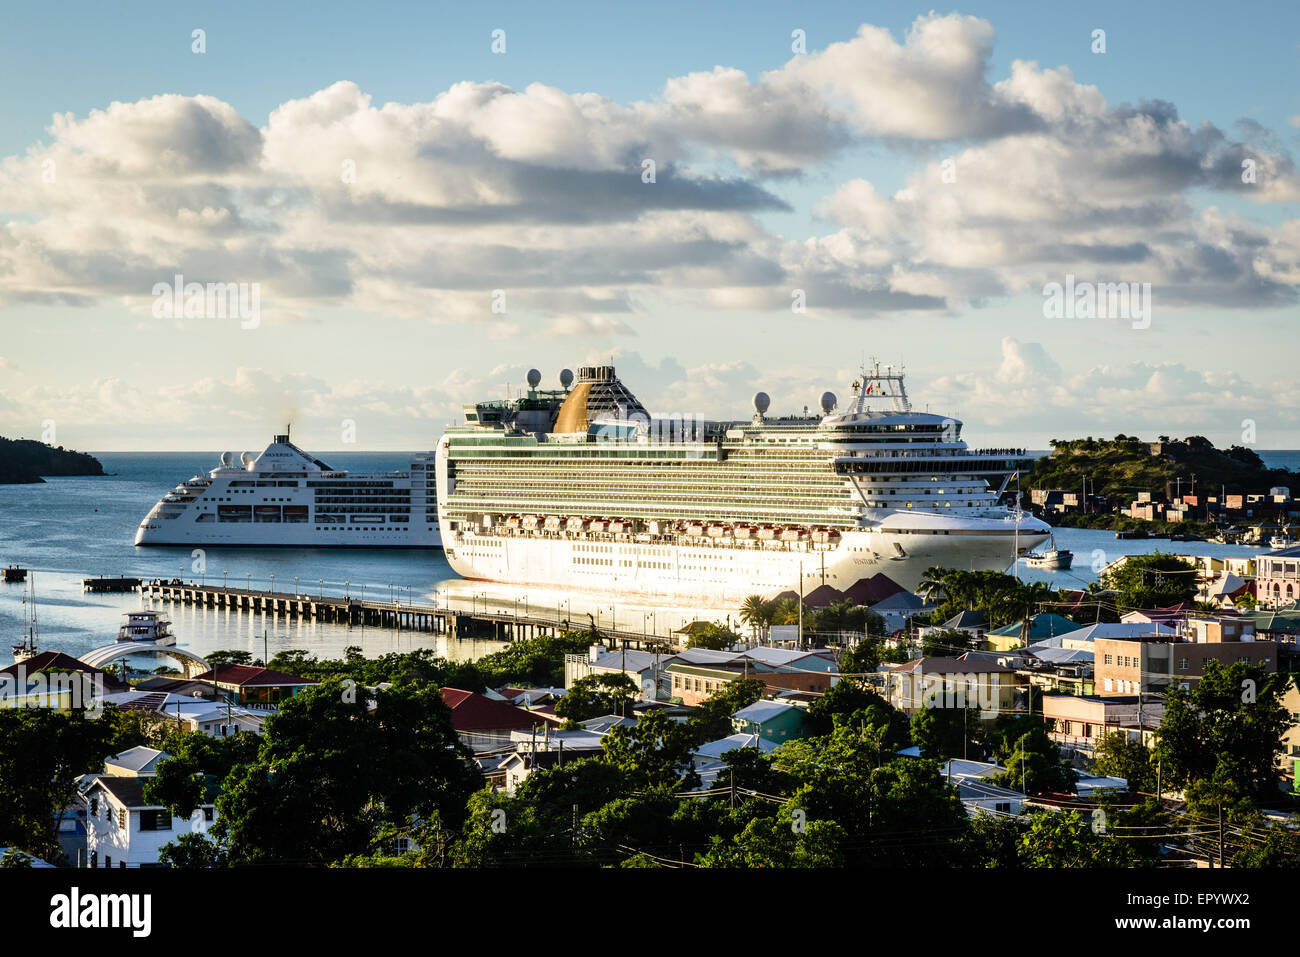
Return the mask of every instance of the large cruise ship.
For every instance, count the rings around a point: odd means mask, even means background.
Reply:
[[[469,579],[614,590],[625,593],[736,601],[752,594],[808,593],[824,586],[842,593],[879,573],[912,590],[930,566],[1005,570],[1023,553],[1049,538],[1050,526],[1001,502],[1009,479],[1032,461],[1020,450],[971,451],[961,439],[961,421],[911,410],[902,373],[876,365],[861,374],[844,409],[832,393],[823,394],[820,413],[770,417],[768,395],[756,394],[752,420],[728,422],[650,415],[607,365],[561,372],[559,390],[539,390],[540,375],[533,369],[521,398],[464,406],[465,424],[449,429],[437,445],[437,508],[446,557],[456,573]]]
[[[288,432],[275,437],[259,457],[245,451],[237,463],[233,452],[223,453],[219,465],[205,476],[195,475],[166,494],[139,524],[134,544],[149,545],[441,548],[441,541],[436,517],[434,459],[430,452],[415,456],[407,470],[363,475],[337,470],[291,443]]]

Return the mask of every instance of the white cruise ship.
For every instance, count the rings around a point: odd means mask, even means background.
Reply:
[[[466,423],[445,433],[436,449],[438,514],[447,560],[463,578],[736,602],[751,594],[809,593],[821,587],[852,595],[854,586],[879,574],[913,590],[930,566],[1006,570],[1018,556],[1049,538],[1050,526],[1000,501],[1010,477],[1032,461],[1020,450],[971,451],[960,437],[962,422],[911,409],[901,373],[876,366],[859,377],[845,409],[830,392],[822,397],[822,414],[768,416],[769,396],[758,392],[750,421],[719,422],[651,416],[617,378],[613,366],[581,368],[575,383],[568,369],[561,373],[559,391],[538,390],[540,375],[532,369],[524,397],[465,406]]]
[[[288,432],[275,437],[259,457],[245,451],[236,465],[234,452],[223,453],[219,465],[204,476],[195,475],[166,494],[139,524],[135,545],[346,547],[379,548],[392,547],[441,548],[441,541],[436,517],[434,459],[431,453],[417,455],[406,470],[362,475],[336,470],[292,444]]]

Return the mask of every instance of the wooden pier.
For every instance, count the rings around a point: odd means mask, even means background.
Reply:
[[[585,628],[584,624],[571,625],[567,620],[489,611],[459,611],[428,604],[378,601],[345,596],[315,595],[223,586],[169,579],[143,583],[140,590],[148,598],[176,603],[265,614],[355,626],[369,626],[436,633],[455,638],[507,641],[557,634],[574,627]],[[602,628],[602,635],[628,648],[660,648],[667,640],[638,633],[613,632]]]
[[[100,577],[83,579],[83,592],[108,592],[121,593],[138,591],[143,585],[142,579],[122,577],[112,578],[102,576]]]

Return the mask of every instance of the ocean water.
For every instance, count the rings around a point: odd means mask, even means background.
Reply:
[[[709,606],[667,606],[590,593],[507,586],[458,579],[439,550],[374,549],[205,548],[205,571],[199,573],[190,547],[133,546],[135,527],[156,501],[176,483],[217,465],[215,453],[95,453],[108,476],[49,478],[41,485],[0,485],[0,564],[16,563],[33,570],[41,648],[75,655],[112,642],[125,611],[148,607],[164,609],[181,646],[200,654],[219,649],[246,649],[259,658],[287,648],[304,648],[321,657],[340,657],[347,646],[358,645],[368,657],[430,646],[449,659],[468,660],[502,647],[499,643],[448,639],[430,633],[312,622],[260,614],[145,601],[139,594],[84,594],[81,580],[93,576],[194,579],[239,586],[432,603],[459,609],[480,608],[573,621],[579,626],[593,623],[664,635],[698,617],[723,621],[736,610]],[[322,456],[332,467],[359,472],[393,471],[409,465],[409,453],[330,453]],[[21,639],[24,628],[23,585],[0,584],[0,649]]]
[[[439,551],[404,550],[207,548],[205,572],[197,571],[190,548],[133,546],[135,526],[159,497],[178,482],[215,466],[214,453],[143,453],[96,453],[109,475],[95,478],[51,478],[41,485],[0,485],[0,564],[18,563],[34,571],[41,648],[78,654],[111,642],[124,612],[149,605],[138,595],[95,595],[82,593],[81,579],[95,576],[180,577],[256,587],[295,590],[436,603],[457,608],[482,607],[587,622],[664,635],[696,618],[734,622],[737,609],[711,606],[705,596],[697,606],[670,606],[600,594],[466,582],[456,577]],[[318,655],[339,657],[348,645],[358,645],[369,656],[430,646],[451,659],[471,659],[501,647],[493,642],[448,640],[428,633],[317,623],[240,612],[158,603],[173,622],[179,645],[201,654],[225,648],[249,650],[256,657],[288,648],[304,648]],[[1172,543],[1165,540],[1116,540],[1112,532],[1061,528],[1056,544],[1075,553],[1074,569],[1054,572],[1018,567],[1023,579],[1048,581],[1059,587],[1085,587],[1099,568],[1120,555],[1160,551],[1219,556],[1259,554],[1259,549],[1203,543]],[[401,469],[410,461],[404,453],[351,452],[325,455],[333,467],[368,472]],[[23,585],[0,583],[0,636],[18,642],[24,630]],[[1267,465],[1300,468],[1300,450],[1260,452]]]

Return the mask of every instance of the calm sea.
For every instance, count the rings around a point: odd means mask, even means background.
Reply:
[[[96,453],[109,476],[97,478],[50,478],[42,485],[0,485],[0,564],[17,563],[34,570],[41,647],[76,654],[111,642],[123,613],[145,604],[139,595],[89,595],[82,592],[81,579],[93,576],[180,577],[266,588],[307,591],[430,602],[466,608],[487,605],[499,610],[556,615],[585,623],[589,614],[596,622],[663,635],[697,616],[724,621],[734,608],[666,606],[590,594],[486,585],[456,579],[439,551],[400,550],[208,548],[205,573],[194,570],[190,548],[136,547],[132,544],[137,523],[164,492],[180,481],[216,466],[212,453]],[[224,648],[246,649],[257,656],[297,646],[322,656],[340,656],[345,647],[358,644],[368,656],[429,646],[454,659],[474,658],[500,646],[489,642],[452,642],[429,634],[344,626],[177,605],[164,605],[182,646],[201,653]],[[1065,573],[1020,568],[1023,578],[1047,580],[1061,587],[1079,587],[1096,578],[1097,568],[1119,556],[1160,550],[1220,556],[1257,554],[1257,549],[1201,543],[1171,543],[1160,540],[1117,540],[1109,532],[1061,529],[1056,543],[1075,552],[1075,568]],[[404,453],[330,453],[326,459],[336,468],[367,472],[401,469],[410,461]],[[24,628],[23,586],[0,584],[0,638],[18,641]],[[1259,452],[1269,466],[1300,469],[1300,450]]]

